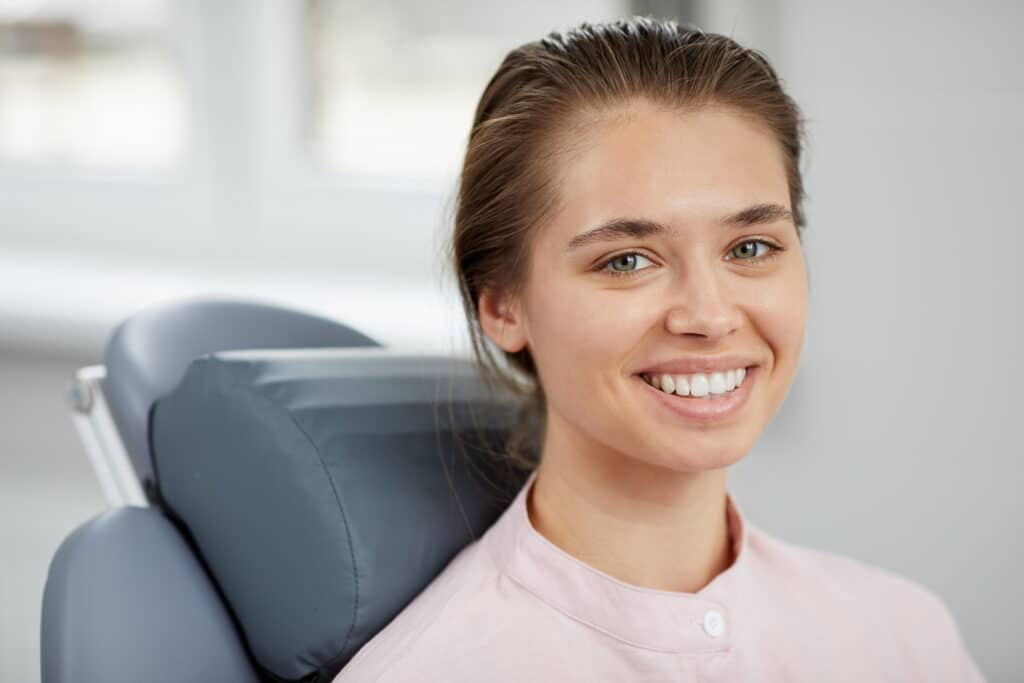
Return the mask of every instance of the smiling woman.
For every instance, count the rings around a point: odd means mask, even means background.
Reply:
[[[917,582],[843,556],[795,546],[767,534],[745,518],[726,484],[727,469],[748,454],[787,396],[799,363],[806,325],[808,286],[802,243],[801,116],[765,57],[722,36],[641,17],[554,33],[510,52],[485,90],[476,111],[461,179],[451,251],[476,352],[488,376],[522,393],[528,410],[506,457],[523,468],[525,483],[498,522],[452,560],[439,577],[352,659],[337,681],[865,681],[980,681],[981,675],[943,601]]]

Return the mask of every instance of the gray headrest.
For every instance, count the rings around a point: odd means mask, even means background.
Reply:
[[[152,444],[157,479],[166,507],[191,536],[240,625],[252,657],[263,672],[284,680],[327,680],[441,571],[454,554],[485,531],[507,505],[529,474],[493,464],[519,407],[507,397],[487,392],[469,361],[445,357],[401,355],[381,348],[284,351],[238,351],[213,354],[191,363],[180,385],[154,407]]]
[[[249,302],[198,299],[155,307],[134,315],[116,328],[105,349],[104,363],[107,373],[104,390],[112,415],[145,490],[151,499],[155,499],[148,441],[148,416],[153,403],[177,385],[189,363],[199,356],[221,350],[244,349],[378,346],[377,342],[342,324],[315,316],[275,306]]]

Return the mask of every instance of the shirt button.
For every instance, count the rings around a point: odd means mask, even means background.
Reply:
[[[704,616],[703,625],[705,632],[712,637],[718,637],[724,632],[725,624],[724,618],[721,613],[715,610],[708,610]]]

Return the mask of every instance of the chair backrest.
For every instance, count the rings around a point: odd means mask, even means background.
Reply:
[[[212,351],[200,338],[190,347],[201,349],[176,379],[146,368],[149,363],[166,368],[153,349],[134,349],[140,387],[122,386],[122,394],[155,399],[144,415],[123,411],[120,420],[137,420],[155,507],[114,509],[83,525],[65,541],[52,564],[43,600],[43,681],[108,680],[326,681],[333,677],[352,656],[434,578],[454,554],[485,531],[507,505],[528,474],[499,464],[494,457],[516,415],[517,403],[485,388],[469,360],[402,354],[368,344],[347,348]],[[171,308],[180,326],[191,327],[186,310]],[[199,307],[196,336],[213,308]],[[133,383],[114,372],[110,387]],[[345,327],[349,341],[369,339]],[[177,358],[182,349],[156,344]],[[231,327],[230,312],[214,328]],[[111,338],[112,346],[128,338],[122,333]],[[159,319],[146,326],[162,330]]]
[[[73,683],[83,681],[171,683],[177,681],[217,681],[223,683],[253,683],[260,680],[225,603],[186,539],[164,515],[152,507],[117,507],[101,514],[82,525],[64,540],[51,562],[44,591],[41,624],[41,680],[45,683]]]

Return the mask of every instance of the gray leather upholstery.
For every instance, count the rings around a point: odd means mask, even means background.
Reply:
[[[169,392],[177,383],[192,360],[207,353],[230,349],[302,348],[365,346],[379,346],[374,340],[340,323],[288,309],[251,302],[208,300],[190,300],[146,310],[129,318],[116,329],[106,347],[104,362],[107,372],[104,390],[112,415],[148,497],[155,501],[151,462],[147,439],[147,418],[154,401]]]
[[[84,524],[65,540],[52,562],[45,587],[42,617],[42,680],[48,683],[91,683],[213,681],[228,683],[249,683],[258,680],[225,607],[196,558],[170,522],[154,509],[127,507],[109,511]]]
[[[525,479],[525,473],[497,472],[487,450],[498,450],[514,418],[513,403],[484,389],[471,362],[451,358],[405,355],[381,349],[326,349],[283,351],[239,351],[210,354],[191,363],[179,387],[157,403],[152,414],[152,444],[157,482],[167,508],[187,529],[239,623],[256,666],[265,674],[284,680],[327,680],[436,576],[453,555],[492,524]]]

